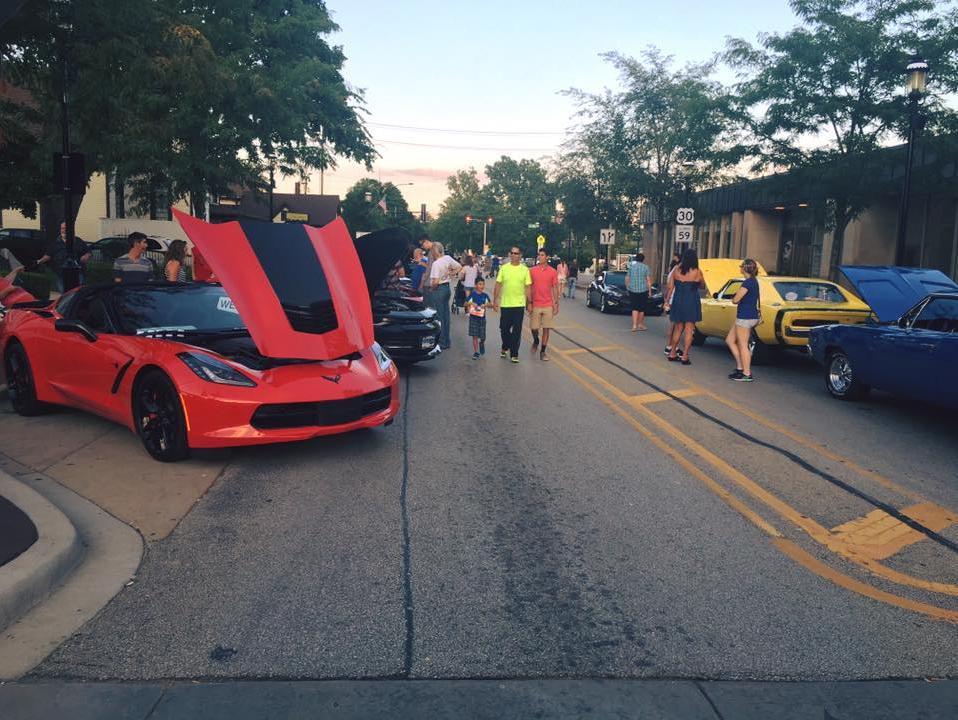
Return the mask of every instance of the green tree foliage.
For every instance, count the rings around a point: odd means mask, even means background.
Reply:
[[[686,184],[701,188],[718,183],[745,152],[738,141],[730,95],[719,83],[710,80],[713,64],[691,64],[674,71],[671,58],[651,47],[637,59],[614,53],[603,55],[619,72],[621,88],[592,94],[575,88],[567,92],[578,102],[582,123],[571,139],[560,161],[561,186],[571,194],[562,196],[563,204],[575,209],[573,216],[582,218],[583,184],[591,189],[597,224],[628,230],[636,225],[640,204],[649,203],[663,219],[684,200]],[[596,224],[579,228],[595,233]]]
[[[335,166],[336,156],[370,164],[375,154],[357,109],[362,103],[362,93],[348,88],[341,72],[344,54],[324,40],[336,28],[321,0],[88,0],[28,0],[20,14],[0,29],[0,78],[30,93],[31,104],[0,104],[4,135],[12,140],[4,149],[4,157],[29,158],[29,165],[17,164],[23,176],[38,178],[32,185],[0,183],[0,204],[14,203],[26,209],[50,187],[50,156],[59,144],[59,86],[57,37],[64,41],[73,79],[69,88],[71,129],[74,148],[87,154],[87,171],[115,172],[131,181],[141,202],[157,187],[168,191],[173,198],[192,197],[195,212],[201,212],[207,191],[224,190],[228,184],[262,186],[269,167],[291,175]],[[32,149],[22,147],[27,137]]]
[[[383,183],[371,178],[366,178],[359,181],[348,190],[341,204],[341,214],[354,238],[357,232],[370,232],[390,227],[402,227],[408,231],[415,241],[425,236],[425,228],[409,211],[408,205],[399,188],[389,183]],[[386,210],[381,207],[380,200],[385,202]]]
[[[513,245],[519,245],[527,256],[535,253],[537,235],[543,234],[552,246],[560,245],[563,232],[555,222],[556,204],[556,191],[544,167],[537,161],[524,159],[519,161],[505,156],[485,168],[486,183],[481,184],[477,170],[460,171],[447,180],[448,196],[441,206],[439,215],[430,227],[431,236],[456,252],[470,249],[482,251],[483,222],[491,216],[494,221],[486,227],[486,238],[492,252],[502,255]],[[474,222],[466,223],[466,216],[474,217]]]
[[[730,40],[725,58],[742,73],[738,88],[741,109],[750,114],[749,128],[757,144],[756,170],[791,169],[790,181],[808,189],[809,200],[818,208],[834,231],[830,266],[835,267],[841,261],[845,226],[880,195],[892,189],[883,183],[876,151],[890,140],[906,136],[908,117],[903,71],[914,51],[922,53],[934,70],[923,112],[929,117],[928,132],[946,128],[954,122],[954,114],[944,109],[942,95],[958,90],[958,14],[953,7],[947,12],[944,4],[926,0],[791,0],[790,5],[802,24],[787,33],[761,36],[758,48],[743,40]]]

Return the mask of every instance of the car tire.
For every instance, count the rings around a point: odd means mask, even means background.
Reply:
[[[692,345],[698,347],[704,345],[707,339],[707,336],[699,331],[696,326],[693,333]]]
[[[748,346],[751,353],[751,363],[754,365],[767,365],[772,363],[774,356],[779,350],[760,341],[753,329],[750,335]]]
[[[14,410],[21,416],[34,416],[42,414],[48,407],[37,399],[35,380],[25,348],[18,342],[14,341],[10,343],[5,354],[4,370],[7,381],[7,393]]]
[[[847,355],[841,349],[828,354],[824,368],[824,378],[826,390],[834,397],[843,400],[858,400],[866,396],[870,389],[868,385],[860,382],[857,378],[851,362]]]
[[[162,462],[176,462],[189,456],[186,425],[179,395],[173,383],[167,375],[158,369],[151,369],[144,372],[134,384],[133,397],[133,418],[134,426],[146,450],[153,458]]]

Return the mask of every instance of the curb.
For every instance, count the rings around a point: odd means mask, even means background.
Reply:
[[[68,518],[45,498],[27,485],[0,471],[0,494],[24,512],[37,528],[38,539],[31,547],[0,569],[0,630],[6,628],[36,605],[46,599],[82,558],[83,548],[75,528]]]

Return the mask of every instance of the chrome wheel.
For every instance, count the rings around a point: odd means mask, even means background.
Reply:
[[[858,399],[867,394],[869,387],[858,380],[853,366],[847,355],[840,351],[835,351],[828,356],[825,365],[824,377],[826,389],[835,398],[846,400]]]

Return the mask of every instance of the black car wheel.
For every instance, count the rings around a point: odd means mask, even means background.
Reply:
[[[751,354],[751,360],[753,365],[763,365],[772,363],[776,352],[781,352],[776,348],[768,345],[760,341],[753,329],[750,335],[748,345],[749,350]]]
[[[850,360],[843,351],[833,351],[826,359],[824,374],[825,387],[833,397],[844,400],[853,400],[860,399],[868,393],[869,387],[858,380]]]
[[[693,333],[692,344],[694,346],[702,346],[706,342],[707,336],[699,331],[696,326]]]
[[[42,413],[46,406],[37,399],[35,381],[26,351],[20,343],[12,342],[8,347],[5,357],[5,372],[8,388],[8,396],[15,411],[22,416],[34,416]]]
[[[175,387],[166,374],[158,370],[149,370],[137,380],[134,391],[133,408],[134,423],[145,449],[154,458],[163,462],[173,462],[186,458],[189,454],[185,421],[179,397]]]

